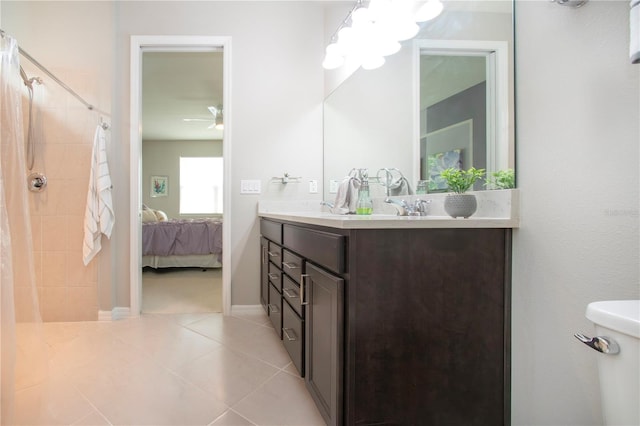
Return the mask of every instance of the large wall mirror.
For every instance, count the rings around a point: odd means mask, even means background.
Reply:
[[[358,69],[326,97],[324,105],[324,198],[332,201],[337,184],[353,169],[368,168],[374,197],[389,194],[389,189],[384,184],[391,170],[395,178],[401,173],[410,183],[414,191],[418,180],[429,180],[429,192],[442,192],[445,188],[438,178],[440,169],[449,165],[483,168],[489,172],[514,167],[513,33],[513,3],[508,1],[445,1],[445,11],[435,20],[424,24],[418,36],[404,43],[401,52],[389,57],[383,67],[373,70]],[[480,183],[474,190],[484,189]],[[376,186],[377,177],[383,182]]]

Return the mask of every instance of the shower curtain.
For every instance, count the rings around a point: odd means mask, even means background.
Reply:
[[[3,33],[0,40],[0,257],[0,425],[12,424],[15,393],[21,389],[41,383],[47,378],[48,357],[43,336],[36,289],[25,163],[22,102],[22,83],[20,78],[19,51],[16,40]]]

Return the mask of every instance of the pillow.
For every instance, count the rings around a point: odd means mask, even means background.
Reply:
[[[154,210],[143,210],[142,213],[142,222],[144,223],[151,222],[155,222],[158,220],[156,216],[153,211]]]
[[[159,222],[166,221],[168,220],[168,217],[165,212],[158,210],[154,210],[155,216]]]

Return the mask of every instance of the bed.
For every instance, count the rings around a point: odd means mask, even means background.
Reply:
[[[142,235],[142,266],[156,268],[183,267],[216,268],[222,267],[222,220],[215,218],[185,219],[167,219],[165,214],[154,210],[150,210],[155,217],[155,221],[150,215],[148,209],[143,212]]]

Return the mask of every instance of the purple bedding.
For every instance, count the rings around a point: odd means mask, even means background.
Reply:
[[[195,219],[193,220],[175,220],[143,223],[142,230],[142,249],[143,255],[156,255],[160,256],[222,253],[222,222],[218,219]]]

